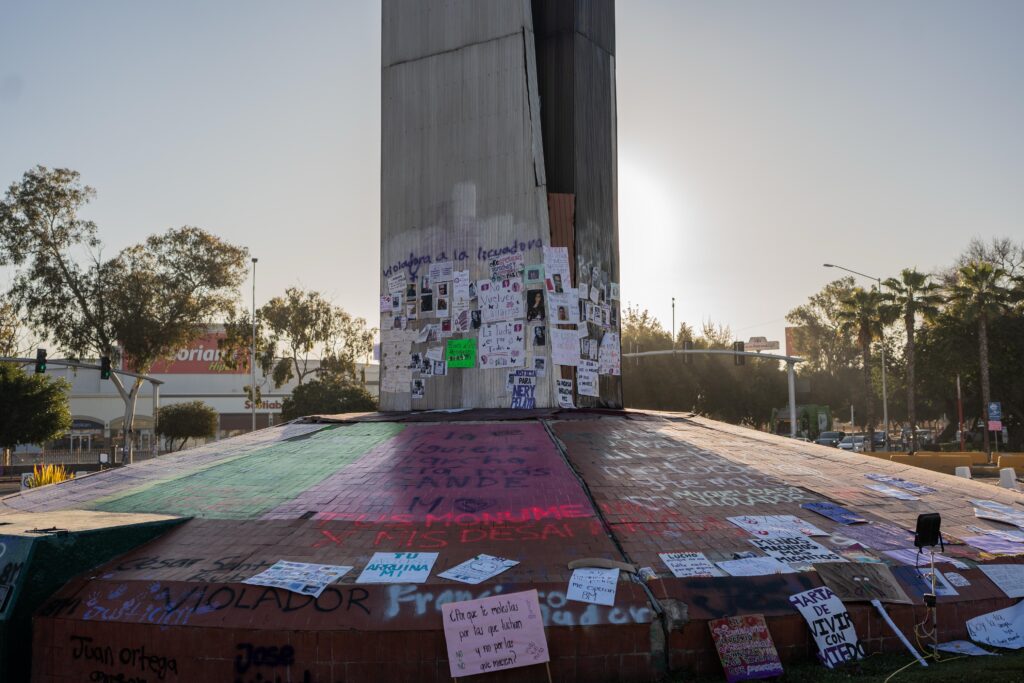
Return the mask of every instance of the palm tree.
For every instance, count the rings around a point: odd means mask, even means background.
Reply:
[[[883,284],[890,291],[884,295],[884,317],[895,320],[902,316],[906,330],[906,343],[905,348],[907,392],[907,408],[910,433],[910,453],[915,453],[917,449],[915,400],[915,326],[918,316],[928,319],[932,319],[939,314],[939,305],[945,300],[939,292],[939,286],[930,279],[929,275],[921,273],[914,269],[903,269],[899,278],[889,278]]]
[[[987,422],[990,394],[988,344],[988,324],[990,319],[1000,316],[1007,311],[1013,298],[1013,292],[1005,283],[1008,274],[1004,269],[989,262],[974,260],[959,268],[956,274],[956,279],[949,289],[950,303],[965,321],[977,321],[983,416]],[[984,433],[984,446],[991,462],[991,454],[989,434],[987,424]]]
[[[848,294],[840,300],[840,306],[836,313],[836,318],[843,333],[856,336],[861,349],[866,409],[866,424],[871,451],[874,451],[874,414],[873,393],[871,387],[870,347],[873,340],[882,337],[887,311],[883,304],[882,294],[876,289],[866,290],[860,287],[854,287]]]

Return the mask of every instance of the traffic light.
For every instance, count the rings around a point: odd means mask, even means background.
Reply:
[[[35,374],[42,374],[46,373],[47,367],[46,359],[47,357],[47,351],[44,349],[37,349],[35,368]]]
[[[744,342],[740,341],[736,341],[733,345],[733,350],[738,353],[734,357],[734,361],[735,365],[740,366],[745,365],[745,356],[739,354],[744,353]]]
[[[110,380],[112,371],[111,360],[108,356],[104,356],[100,359],[101,361],[100,378],[104,380]]]
[[[694,347],[693,346],[693,342],[690,340],[685,340],[683,343],[683,351],[692,351]],[[684,355],[684,364],[693,364],[693,355],[688,353]]]

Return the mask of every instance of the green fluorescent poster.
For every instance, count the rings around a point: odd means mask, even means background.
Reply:
[[[469,339],[451,339],[447,340],[446,353],[446,361],[449,368],[474,368],[476,360],[477,341],[474,337]]]

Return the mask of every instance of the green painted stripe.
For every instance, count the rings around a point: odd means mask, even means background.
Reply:
[[[350,425],[340,425],[253,451],[231,460],[169,481],[160,482],[126,492],[116,498],[94,502],[92,509],[114,512],[142,512],[224,519],[254,519],[289,500],[362,456],[372,448],[400,432],[403,425],[392,423],[361,423]]]

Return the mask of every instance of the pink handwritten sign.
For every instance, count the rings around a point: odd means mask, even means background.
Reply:
[[[467,601],[442,604],[443,625],[452,677],[456,678],[548,662],[550,660],[536,589]]]

